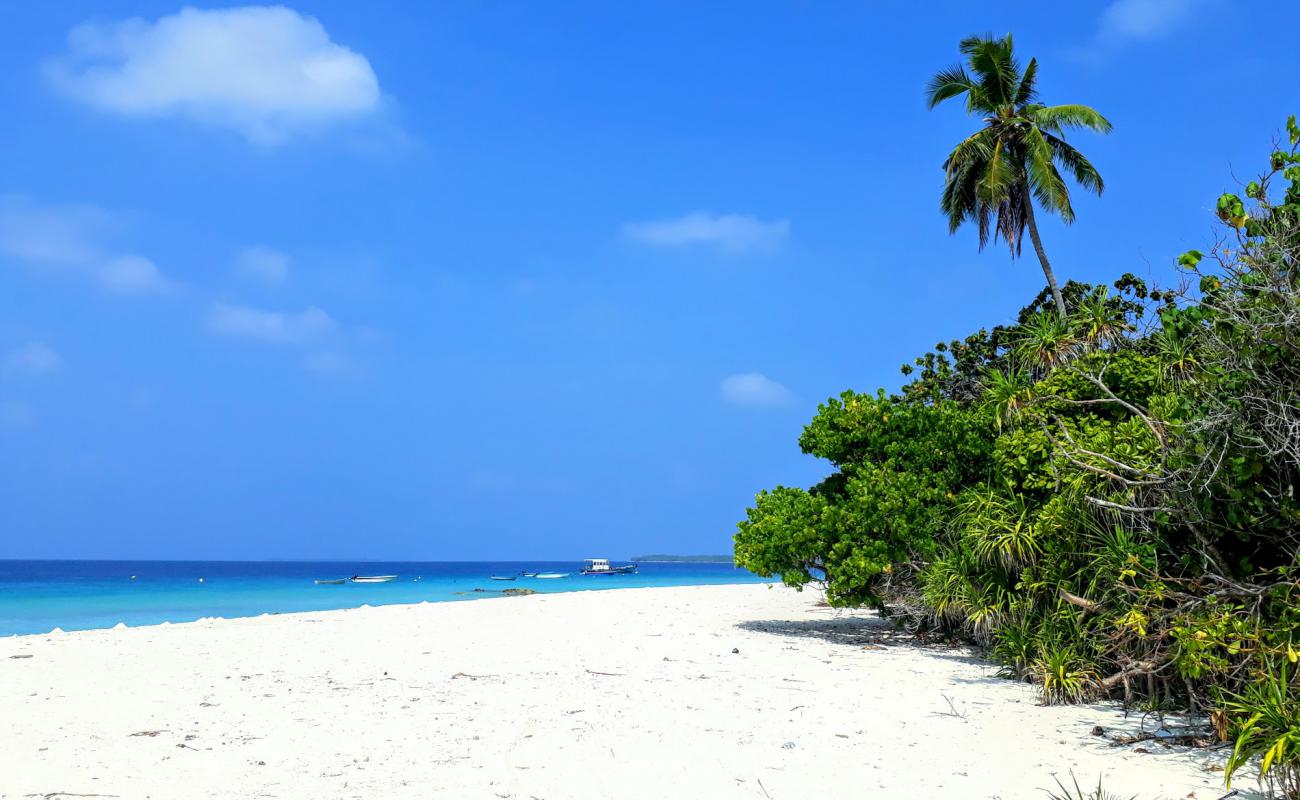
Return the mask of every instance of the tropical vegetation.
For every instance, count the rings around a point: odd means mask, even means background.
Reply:
[[[1186,284],[1168,291],[1126,274],[1108,286],[1068,282],[1055,293],[1050,285],[1021,311],[1016,322],[939,344],[903,368],[906,382],[896,393],[847,391],[823,403],[798,439],[804,452],[829,461],[833,473],[812,488],[779,487],[759,494],[734,536],[737,563],[792,585],[823,584],[831,605],[874,607],[903,625],[939,629],[983,645],[1008,677],[1036,683],[1043,703],[1071,703],[1106,698],[1153,709],[1183,708],[1207,716],[1233,749],[1226,770],[1230,782],[1248,764],[1281,797],[1300,798],[1300,283],[1300,129],[1292,117],[1261,178],[1217,200],[1220,237],[1204,249],[1177,258]],[[942,72],[930,89],[933,103],[965,93],[970,107],[991,117],[975,145],[960,145],[950,158],[943,204],[954,224],[970,218],[1018,242],[1018,224],[1033,226],[1025,184],[1041,207],[1068,213],[1039,144],[1070,120],[1104,121],[1075,107],[1056,113],[1032,104],[1035,63],[1014,70],[1010,39],[964,41],[971,69]],[[1065,161],[1083,186],[1102,186],[1086,160]]]

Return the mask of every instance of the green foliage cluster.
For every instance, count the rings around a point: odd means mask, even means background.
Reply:
[[[1016,323],[942,344],[903,369],[911,379],[898,395],[846,393],[821,405],[799,439],[803,451],[831,462],[835,472],[811,490],[783,487],[761,494],[734,536],[737,563],[790,584],[823,583],[833,605],[870,605],[909,624],[946,627],[984,644],[1008,676],[1038,683],[1044,703],[1075,702],[1109,696],[1162,709],[1176,703],[1211,713],[1222,734],[1237,739],[1228,777],[1249,761],[1286,797],[1300,796],[1300,558],[1300,128],[1288,121],[1289,146],[1272,153],[1267,174],[1216,204],[1226,232],[1207,255],[1193,250],[1178,259],[1195,288],[1184,293],[1153,290],[1129,274],[1108,287],[1068,283],[1062,293],[1069,313],[1062,315],[1046,290],[1023,310]]]

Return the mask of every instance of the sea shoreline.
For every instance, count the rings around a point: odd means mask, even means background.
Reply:
[[[63,631],[189,623],[205,618],[234,618],[335,609],[481,599],[507,588],[525,588],[540,593],[683,585],[757,583],[770,581],[730,564],[645,564],[634,574],[583,576],[577,562],[512,561],[508,562],[267,562],[83,561],[50,562],[20,561],[0,564],[0,636],[46,634],[57,628]],[[355,574],[397,574],[393,582],[362,584],[345,581]],[[529,578],[527,572],[555,572],[569,575],[559,579]],[[512,576],[514,581],[492,580],[493,575]],[[325,578],[341,582],[335,585],[317,583]]]
[[[766,798],[877,796],[1043,798],[1055,775],[1150,800],[1221,795],[1222,777],[1201,767],[1211,757],[1199,751],[1134,752],[1090,735],[1093,727],[1136,730],[1137,716],[1125,720],[1114,705],[1039,707],[1033,687],[995,678],[996,668],[962,647],[916,646],[870,613],[836,611],[818,604],[819,594],[772,584],[648,588],[530,595],[489,603],[433,603],[348,609],[0,639],[0,748],[8,762],[0,777],[0,798],[59,792],[148,798],[193,797],[579,798]]]
[[[23,639],[101,633],[108,631],[143,630],[270,618],[279,618],[309,615],[331,615],[363,610],[413,607],[484,600],[517,600],[523,597],[542,596],[554,596],[597,592],[650,590],[672,588],[694,588],[690,585],[666,587],[632,587],[612,585],[594,585],[588,587],[541,591],[523,595],[505,595],[506,589],[474,589],[462,592],[463,597],[388,603],[364,603],[354,606],[297,611],[273,611],[233,616],[208,616],[192,619],[133,625],[122,623],[105,627],[70,629],[57,628],[46,632],[0,635],[0,641],[19,641]],[[700,584],[700,586],[732,586],[755,585],[751,582],[730,584]],[[757,585],[776,585],[774,580],[771,584],[761,583]]]

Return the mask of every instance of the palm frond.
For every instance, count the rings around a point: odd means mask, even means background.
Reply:
[[[965,38],[958,47],[968,58],[969,65],[990,105],[995,108],[1012,104],[1019,79],[1019,71],[1013,56],[1011,38],[1009,34],[1001,40],[994,39],[990,33]]]
[[[973,100],[975,93],[979,92],[979,85],[975,82],[961,65],[955,65],[936,74],[927,85],[926,94],[928,107],[932,109],[943,101],[966,94],[971,94]]]
[[[1058,133],[1067,128],[1082,128],[1105,134],[1109,134],[1114,127],[1104,116],[1089,106],[1078,104],[1067,104],[1063,105],[1034,107],[1031,111],[1026,108],[1026,116],[1037,126],[1050,132]]]
[[[1038,63],[1036,58],[1031,58],[1027,65],[1021,78],[1014,102],[1018,108],[1034,101],[1038,97],[1037,84]]]
[[[1104,182],[1099,173],[1087,158],[1076,149],[1060,138],[1049,134],[1044,134],[1044,138],[1052,149],[1054,159],[1071,174],[1082,187],[1100,196],[1104,189]]]
[[[960,142],[951,152],[943,164],[946,175],[950,175],[959,166],[987,160],[993,152],[995,141],[995,135],[991,129],[983,128]]]
[[[1031,190],[1041,206],[1045,209],[1059,214],[1067,224],[1073,222],[1074,216],[1068,188],[1054,164],[1054,153],[1051,146],[1038,128],[1031,125],[1026,127],[1023,132],[1026,154],[1026,170]]]
[[[1022,166],[1017,166],[1017,178],[997,206],[997,233],[1007,244],[1013,257],[1020,255],[1024,232],[1027,222],[1027,206],[1029,199],[1025,186]]]
[[[986,164],[984,173],[979,183],[979,196],[982,201],[991,204],[997,204],[1004,199],[1015,184],[1019,176],[1015,157],[1009,150],[1008,143],[1000,138],[993,142],[993,147]]]

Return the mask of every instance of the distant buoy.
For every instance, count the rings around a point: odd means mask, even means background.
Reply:
[[[201,577],[198,580],[199,583],[203,583],[205,579]]]
[[[129,577],[132,580],[136,580],[137,578],[136,574]]]

